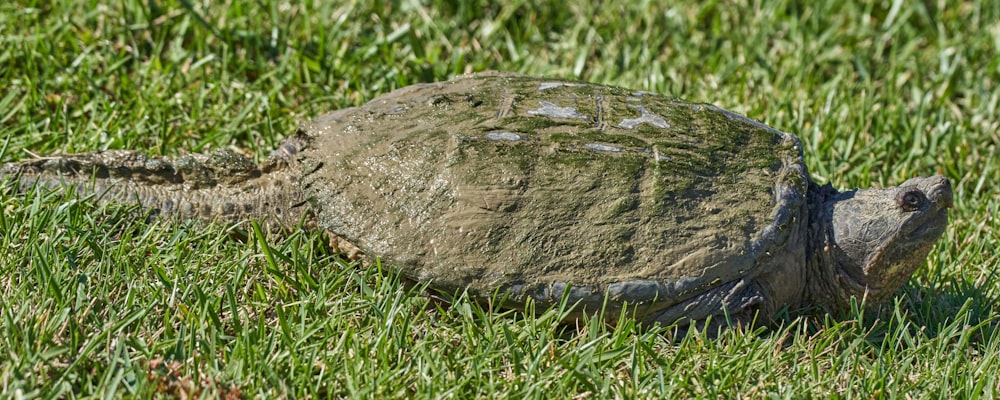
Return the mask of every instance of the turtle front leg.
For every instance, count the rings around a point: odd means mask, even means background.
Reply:
[[[715,337],[727,328],[740,326],[747,327],[752,325],[757,318],[769,318],[773,313],[763,289],[751,279],[743,278],[714,288],[680,303],[646,316],[643,320],[647,323],[659,323],[664,326],[677,323],[677,331],[682,337],[692,325],[700,331],[707,332],[711,337]]]

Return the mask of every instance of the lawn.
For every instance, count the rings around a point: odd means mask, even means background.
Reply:
[[[731,330],[713,340],[696,334],[671,343],[662,330],[584,321],[571,327],[557,324],[561,311],[519,313],[491,310],[462,299],[447,307],[405,287],[388,267],[359,268],[332,255],[319,233],[262,234],[247,224],[236,227],[190,223],[146,222],[129,205],[104,205],[61,191],[15,192],[8,182],[0,191],[0,398],[150,397],[450,398],[994,398],[1000,396],[1000,278],[1000,12],[1000,1],[893,1],[878,5],[847,1],[680,1],[676,2],[518,1],[307,1],[17,1],[0,3],[0,162],[39,155],[133,148],[151,155],[176,155],[229,147],[261,160],[300,123],[328,111],[359,104],[397,87],[488,69],[577,79],[669,94],[739,112],[801,137],[812,179],[841,188],[890,186],[913,176],[941,174],[952,180],[956,199],[950,225],[926,263],[887,305],[835,315],[795,318],[749,330]]]

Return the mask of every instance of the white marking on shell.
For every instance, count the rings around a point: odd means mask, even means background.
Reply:
[[[646,91],[633,91],[631,95],[639,97],[646,96],[655,96],[659,94],[655,93]]]
[[[545,90],[566,86],[567,87],[573,87],[586,86],[583,84],[578,83],[556,82],[543,82],[539,84],[538,90],[542,91]]]
[[[662,117],[652,113],[643,106],[637,105],[628,105],[628,107],[635,109],[640,112],[640,117],[628,119],[624,119],[616,126],[627,129],[635,129],[639,124],[646,123],[656,127],[665,129],[670,127],[666,120]]]
[[[587,116],[579,112],[573,107],[561,107],[553,103],[546,101],[539,101],[540,105],[538,109],[526,111],[528,114],[546,116],[554,118],[579,119],[588,119]]]
[[[485,134],[485,137],[490,140],[499,141],[518,141],[522,140],[521,136],[515,133],[511,132],[489,132]]]
[[[734,113],[730,111],[716,107],[712,105],[706,105],[705,108],[715,111],[720,112],[729,119],[738,121],[749,124],[755,127],[772,133],[779,134],[787,139],[789,135],[774,128],[752,119],[742,115]]]
[[[613,146],[597,143],[589,143],[584,145],[586,147],[595,150],[599,151],[618,152],[622,150],[620,147]]]

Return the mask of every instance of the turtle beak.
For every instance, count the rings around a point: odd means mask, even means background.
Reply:
[[[942,209],[946,209],[953,208],[953,191],[949,180],[942,176],[935,176],[927,179],[933,180],[932,186],[927,191],[929,198]]]
[[[934,209],[945,211],[954,206],[953,200],[953,191],[949,180],[941,175],[928,177],[918,177],[912,178],[903,183],[900,187],[909,186],[914,186],[921,190],[931,202]]]
[[[938,238],[944,231],[948,221],[948,210],[954,206],[953,191],[949,180],[942,176],[910,178],[901,186],[914,186],[924,193],[929,203],[922,213],[924,222],[912,227],[912,233],[924,236]]]

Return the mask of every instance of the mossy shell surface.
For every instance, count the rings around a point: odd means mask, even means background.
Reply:
[[[557,303],[566,292],[570,300],[596,305],[647,304],[661,309],[728,282],[757,275],[769,264],[761,261],[779,252],[802,252],[800,240],[788,240],[801,231],[808,180],[798,138],[712,105],[692,103],[661,95],[606,86],[498,73],[480,73],[438,83],[411,86],[383,95],[363,106],[332,112],[300,127],[312,140],[297,156],[304,170],[301,183],[321,225],[411,278],[443,291],[467,290],[476,297],[506,296],[508,302],[521,303],[529,298],[546,305]]]

